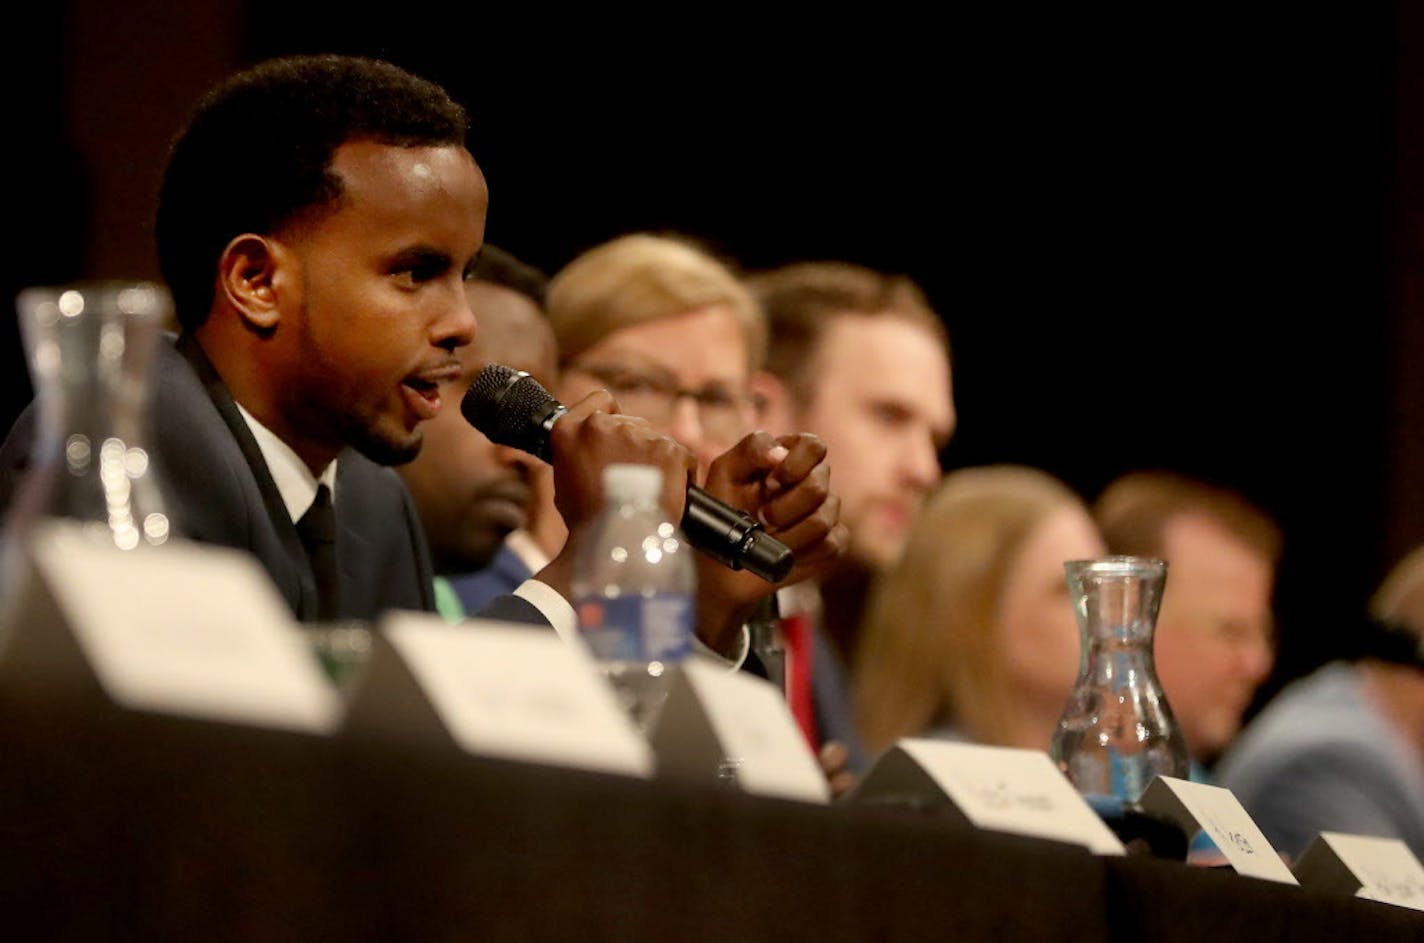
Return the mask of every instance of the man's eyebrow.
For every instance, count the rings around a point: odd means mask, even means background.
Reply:
[[[451,255],[443,250],[430,246],[417,245],[402,249],[395,253],[391,261],[393,267],[405,267],[412,266],[443,271],[452,265]]]
[[[645,379],[650,379],[676,386],[677,378],[675,373],[662,365],[649,361],[641,361],[635,358],[621,361],[614,354],[613,359],[598,361],[587,365],[597,371],[613,374],[632,375]]]
[[[872,401],[872,408],[884,410],[898,420],[917,421],[924,415],[911,403],[892,396],[888,396]],[[929,420],[929,431],[934,445],[938,451],[944,451],[954,434],[956,422],[952,420],[941,426]]]

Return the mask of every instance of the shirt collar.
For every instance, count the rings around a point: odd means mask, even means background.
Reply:
[[[237,403],[237,408],[252,433],[288,513],[294,523],[302,517],[315,500],[319,484],[326,484],[335,502],[336,459],[329,463],[319,476],[315,476],[289,445],[261,423],[241,405]]]
[[[517,529],[509,534],[506,538],[505,545],[525,566],[530,573],[538,573],[551,562],[549,557],[537,543],[531,534],[522,529]]]
[[[813,623],[820,623],[823,606],[818,586],[813,580],[805,580],[780,588],[776,594],[779,612],[783,617],[795,614],[804,614],[810,617]]]

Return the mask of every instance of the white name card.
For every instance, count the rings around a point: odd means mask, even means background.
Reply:
[[[824,773],[792,717],[780,692],[768,682],[744,673],[690,659],[675,669],[668,697],[650,736],[661,776],[714,784],[720,778],[733,781],[745,792],[817,803],[829,802],[829,789]]]
[[[370,661],[353,694],[346,725],[350,734],[373,733],[410,741],[437,738],[477,754],[643,777],[652,774],[652,753],[581,646],[566,644],[553,632],[476,618],[452,626],[432,613],[395,613],[384,619]]]
[[[1078,844],[1097,854],[1124,855],[1123,845],[1098,817],[1043,751],[907,738],[885,753],[865,776],[851,797],[856,802],[910,804],[932,809],[949,804],[977,827]]]
[[[270,727],[328,734],[339,725],[341,700],[323,674],[293,617],[259,565],[244,552],[175,540],[159,547],[142,546],[128,552],[95,541],[72,521],[48,521],[34,531],[29,551],[29,570],[22,578],[0,659],[5,683],[97,685],[122,707]]]
[[[1336,892],[1424,911],[1424,866],[1401,840],[1323,831],[1303,854],[1293,871],[1302,886],[1329,892]]]
[[[1234,795],[1225,788],[1171,777],[1159,776],[1148,785],[1139,802],[1143,809],[1174,821],[1191,837],[1199,830],[1205,831],[1237,873],[1295,885],[1296,879]]]

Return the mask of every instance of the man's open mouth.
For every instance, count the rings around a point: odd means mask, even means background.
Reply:
[[[419,377],[407,377],[402,383],[407,403],[422,420],[432,418],[438,413],[441,403],[440,383]]]
[[[427,398],[439,398],[439,385],[434,382],[416,377],[406,378],[404,383],[421,395]]]

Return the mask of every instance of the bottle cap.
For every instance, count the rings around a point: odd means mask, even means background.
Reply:
[[[606,500],[621,503],[657,502],[661,491],[663,475],[660,469],[653,466],[634,464],[613,464],[606,467],[603,472],[603,486]]]

